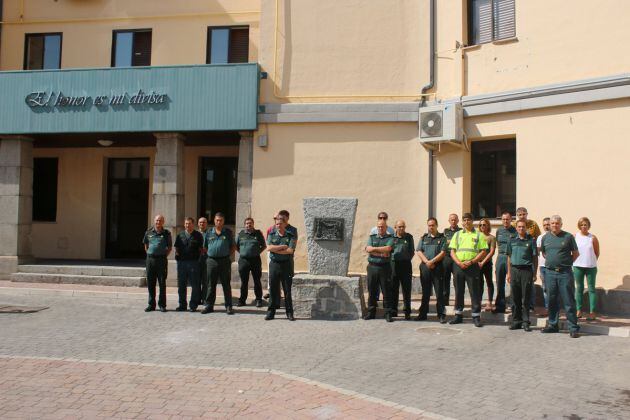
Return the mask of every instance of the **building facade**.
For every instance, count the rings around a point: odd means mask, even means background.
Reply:
[[[623,124],[630,116],[630,58],[615,45],[629,35],[630,4],[621,0],[607,0],[601,3],[530,0],[322,0],[158,1],[51,2],[43,0],[4,0],[2,7],[0,127],[3,183],[1,231],[3,231],[2,272],[11,272],[21,259],[36,258],[90,259],[133,258],[141,254],[137,237],[157,211],[166,214],[167,224],[177,230],[186,216],[198,216],[222,210],[237,227],[248,214],[263,228],[279,208],[291,210],[291,223],[303,229],[302,198],[312,196],[350,196],[359,198],[350,271],[364,273],[365,258],[362,248],[380,210],[388,211],[392,220],[403,218],[417,239],[431,214],[445,227],[448,214],[470,211],[477,217],[499,218],[502,211],[524,206],[539,224],[546,215],[561,214],[565,229],[574,233],[578,217],[588,216],[602,245],[598,281],[610,310],[627,305],[630,271],[624,257],[630,253],[630,246],[618,239],[620,211],[626,201],[627,172],[624,160],[630,151]],[[304,240],[296,252],[296,270],[307,270]]]

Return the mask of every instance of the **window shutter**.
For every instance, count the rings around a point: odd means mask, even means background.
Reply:
[[[494,30],[494,40],[516,37],[515,28],[515,0],[494,0],[493,4]]]
[[[493,38],[493,25],[492,0],[473,0],[471,3],[471,45],[491,42]]]
[[[228,56],[228,63],[248,63],[249,32],[249,28],[236,28],[230,30]]]
[[[151,66],[151,51],[152,31],[143,31],[141,32],[135,32],[133,39],[132,66]]]

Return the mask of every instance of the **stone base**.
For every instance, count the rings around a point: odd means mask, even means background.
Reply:
[[[295,317],[300,318],[328,320],[355,320],[361,317],[366,307],[364,296],[363,285],[359,277],[349,277],[322,275],[296,274],[293,279],[292,293],[294,312]]]

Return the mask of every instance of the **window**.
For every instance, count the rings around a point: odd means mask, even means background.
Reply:
[[[207,54],[206,63],[211,64],[240,63],[244,63],[248,62],[249,33],[249,27],[208,27]]]
[[[33,163],[33,194],[32,207],[33,205],[32,217],[33,221],[52,222],[56,221],[57,205],[58,160],[57,158],[34,158]]]
[[[225,220],[226,224],[235,225],[237,177],[238,158],[201,158],[200,163],[199,190],[199,215],[206,217],[212,225],[212,218],[216,212],[221,212],[225,214]]]
[[[469,23],[469,44],[473,45],[491,42],[497,40],[515,37],[515,0],[469,0],[468,7]]]
[[[50,33],[48,34],[26,34],[25,43],[24,70],[30,70],[57,69],[61,68],[61,55],[62,33]]]
[[[113,31],[112,67],[151,66],[151,54],[152,32],[150,29],[136,30]]]
[[[492,218],[498,218],[505,211],[509,211],[514,214],[516,203],[516,148],[515,139],[501,140],[473,142],[471,146],[472,172],[471,186],[472,190],[472,212],[475,218],[487,217]]]

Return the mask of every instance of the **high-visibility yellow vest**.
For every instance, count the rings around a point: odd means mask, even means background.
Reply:
[[[460,261],[468,261],[473,259],[482,251],[487,250],[488,246],[484,235],[481,235],[479,231],[473,229],[470,233],[464,230],[457,231],[451,240],[450,245],[450,249],[454,249],[457,257]]]

